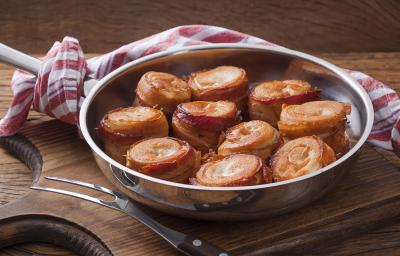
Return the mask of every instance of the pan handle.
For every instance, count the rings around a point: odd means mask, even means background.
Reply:
[[[19,51],[4,44],[0,42],[0,62],[8,64],[26,71],[34,75],[37,75],[43,63],[42,61],[36,58]],[[84,82],[84,91],[83,89],[84,96],[87,96],[91,89],[96,85],[98,81],[94,79],[86,79]]]
[[[34,75],[37,75],[42,65],[42,61],[38,59],[26,54],[19,51],[1,43],[0,44],[0,62],[3,62],[24,70],[29,72]]]
[[[122,184],[126,187],[127,187],[131,190],[137,191],[136,190],[135,188],[138,186],[138,182],[137,178],[132,175],[128,174],[122,170],[116,167],[111,164],[109,164],[110,169],[113,176],[116,179]]]

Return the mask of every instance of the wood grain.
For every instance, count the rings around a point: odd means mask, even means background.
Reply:
[[[344,54],[330,53],[323,53],[316,55],[327,60],[335,64],[340,67],[359,71],[363,72],[386,84],[390,87],[400,91],[400,52],[392,52],[390,53],[348,53]]]
[[[44,243],[29,243],[25,244],[21,244],[17,246],[9,247],[6,248],[2,250],[0,250],[0,254],[6,256],[34,256],[32,255],[39,256],[76,256],[78,255],[74,253],[65,249],[65,248],[55,246],[55,245]]]
[[[4,148],[0,148],[0,156],[1,161],[0,168],[0,205],[5,204],[8,202],[14,201],[22,195],[26,193],[29,187],[32,183],[32,172],[21,162],[16,158],[8,153]]]
[[[400,243],[399,239],[400,229],[400,218],[395,218],[393,224],[387,226],[370,232],[370,233],[356,237],[351,238],[346,240],[342,243],[326,245],[323,251],[315,250],[310,251],[310,255],[319,255],[322,253],[325,255],[337,256],[342,255],[367,255],[371,256],[390,255],[397,255],[399,252]]]
[[[135,0],[93,0],[85,1],[73,0],[67,1],[33,0],[24,1],[2,0],[0,4],[0,33],[2,42],[28,52],[42,52],[48,49],[54,41],[60,40],[66,35],[78,37],[85,52],[106,52],[125,44],[179,25],[194,24],[207,24],[221,26],[251,34],[291,48],[308,51],[335,52],[400,51],[400,2],[396,0],[353,0],[331,1],[318,0],[308,1],[287,0],[283,1],[267,0],[217,0],[204,2],[193,0],[172,0],[168,1],[158,0],[149,1]]]
[[[400,240],[392,238],[398,234],[399,226],[392,207],[397,202],[395,197],[399,182],[397,180],[399,165],[391,164],[381,155],[371,148],[366,148],[356,170],[379,170],[379,173],[370,173],[366,176],[362,171],[353,173],[349,180],[326,198],[297,214],[289,214],[282,220],[276,219],[258,222],[231,224],[212,224],[179,219],[150,211],[153,216],[165,224],[187,232],[194,232],[238,254],[264,255],[267,245],[276,244],[275,252],[284,249],[283,245],[292,243],[304,233],[321,234],[318,228],[325,227],[338,228],[347,226],[334,224],[344,222],[351,217],[362,221],[364,216],[370,216],[361,223],[367,222],[365,229],[344,232],[344,235],[334,239],[327,239],[324,243],[324,248],[314,246],[313,241],[309,241],[308,245],[298,250],[304,253],[316,255],[339,255],[356,253],[380,255],[400,253]],[[112,248],[116,255],[130,255],[131,250],[138,251],[137,255],[160,254],[175,254],[171,249],[156,236],[135,221],[112,211],[110,222],[104,227],[92,221],[84,224],[104,235],[103,240],[107,241],[120,235],[129,237],[129,239],[120,238],[120,242]],[[398,88],[400,84],[400,53],[351,53],[349,54],[322,54],[318,55],[346,68],[358,69]],[[40,132],[25,127],[27,136],[32,138],[44,152],[51,152],[44,160],[49,164],[46,170],[56,170],[74,164],[74,150],[85,148],[83,142],[69,144],[76,139],[75,129],[63,124],[56,129],[50,125],[40,128],[47,135],[46,141],[41,141]],[[27,193],[32,177],[31,172],[22,164],[4,151],[0,151],[0,187],[3,186],[0,199],[4,203],[13,201]],[[4,114],[11,97],[8,82],[12,73],[9,67],[0,64],[0,114]],[[0,254],[21,255],[28,253],[38,254],[42,247],[35,245],[26,245],[1,250]],[[90,180],[90,173],[85,173],[86,168],[77,164],[69,177],[78,175],[80,179]],[[73,212],[82,207],[82,203],[63,209],[68,212],[68,218],[78,218],[78,214]],[[69,255],[68,252],[52,247],[45,247],[43,254],[47,253],[51,255],[58,253]],[[383,211],[374,215],[372,211],[383,198],[390,201],[382,206]],[[111,187],[100,174],[95,174],[93,181]],[[365,205],[363,212],[356,212],[354,202],[361,202]],[[353,187],[368,183],[368,189],[355,191]],[[90,153],[80,154],[78,158],[90,161]],[[393,220],[394,224],[372,231],[377,226],[382,225]],[[56,200],[64,203],[70,200],[58,195]],[[31,118],[36,119],[42,115],[31,112]],[[90,212],[99,211],[97,207],[89,205]],[[59,161],[66,156],[72,157],[71,161]],[[382,218],[386,221],[373,222],[368,220]],[[252,234],[240,243],[243,234]],[[106,233],[118,226],[118,232]],[[297,225],[299,229],[290,229],[290,225]],[[369,233],[362,236],[354,235],[364,232]],[[328,212],[332,218],[323,218]],[[363,244],[363,242],[373,243],[374,245]],[[62,146],[63,150],[53,150]],[[75,174],[81,170],[82,175]],[[329,203],[335,201],[334,207]],[[357,245],[352,248],[352,242]]]
[[[345,180],[329,195],[307,207],[295,212],[271,219],[248,222],[222,223],[211,223],[173,217],[149,209],[145,211],[162,223],[175,229],[188,233],[192,233],[211,241],[230,251],[235,255],[265,255],[266,252],[285,255],[295,250],[304,254],[322,244],[337,243],[344,239],[373,229],[400,215],[400,174],[397,167],[388,162],[367,145],[362,151],[359,161]],[[174,251],[162,240],[139,223],[121,213],[91,203],[60,195],[30,190],[23,198],[0,207],[0,219],[5,219],[16,214],[28,215],[33,214],[45,215],[49,213],[75,223],[94,233],[116,255],[129,255],[133,251],[138,255],[158,254],[163,255],[177,255]],[[38,146],[43,158],[43,174],[79,179],[103,185],[107,187],[112,187],[97,168],[85,143],[78,138],[75,128],[56,121],[46,121],[23,129],[22,133]],[[38,183],[48,186],[71,189],[80,192],[89,193],[86,190],[68,185],[46,181],[41,178]],[[95,196],[100,196],[96,191]],[[375,170],[380,170],[378,174]]]

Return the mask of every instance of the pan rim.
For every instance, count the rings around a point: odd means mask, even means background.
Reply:
[[[113,71],[98,81],[96,85],[92,88],[82,104],[79,115],[79,119],[81,132],[85,140],[89,145],[92,151],[109,164],[114,166],[125,172],[143,179],[163,185],[184,189],[210,191],[233,191],[254,190],[270,188],[278,186],[282,186],[307,180],[313,177],[329,171],[346,161],[358,151],[366,141],[372,129],[374,114],[372,103],[368,95],[361,85],[347,74],[340,68],[322,59],[312,55],[282,47],[273,46],[242,44],[244,43],[222,43],[218,44],[212,44],[181,47],[145,56],[131,62],[127,63]],[[103,152],[91,137],[86,123],[88,110],[96,95],[112,80],[120,74],[136,65],[152,60],[170,55],[183,54],[187,52],[206,50],[223,49],[236,49],[242,49],[257,50],[298,57],[309,61],[325,68],[331,71],[340,77],[345,83],[350,85],[361,96],[366,116],[366,124],[363,132],[355,145],[342,157],[330,164],[318,170],[302,176],[292,179],[273,183],[249,186],[223,187],[212,187],[198,186],[173,182],[152,177],[129,168],[115,161]]]

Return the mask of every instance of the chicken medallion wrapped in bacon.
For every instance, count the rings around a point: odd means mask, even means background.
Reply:
[[[248,88],[248,79],[245,70],[237,67],[229,66],[220,66],[210,70],[197,72],[190,75],[188,83],[192,91],[193,99],[205,101],[213,101],[226,100],[235,102],[240,110],[242,110],[247,100]]]
[[[351,105],[347,103],[343,103],[334,101],[313,101],[298,105],[283,105],[283,107],[278,126],[282,136],[286,138],[291,139],[306,136],[316,135],[323,139],[339,156],[349,151],[350,143],[345,129],[347,121],[346,116],[351,113]]]
[[[159,110],[148,107],[140,107],[117,108],[111,111],[106,114],[101,121],[98,130],[99,134],[103,141],[106,153],[115,160],[125,165],[125,157],[127,150],[132,143],[145,138],[156,137],[163,137],[168,135],[168,124],[165,115]]]
[[[192,178],[190,178],[190,184],[195,185],[216,187],[239,186],[244,186],[255,185],[272,182],[272,173],[270,169],[264,165],[262,159],[254,155],[242,154],[233,154],[218,160],[208,162],[202,165]]]
[[[288,142],[278,149],[271,159],[271,167],[274,181],[282,181],[291,179],[311,173],[328,165],[336,160],[334,151],[317,136],[306,136]]]
[[[227,101],[208,102],[206,101],[195,101],[193,102],[183,103],[179,105],[174,113],[172,120],[172,124],[174,136],[178,138],[189,142],[194,147],[203,153],[207,153],[210,149],[215,150],[218,145],[220,136],[222,131],[236,124],[239,120],[240,116],[235,103]]]
[[[150,71],[144,74],[141,78],[137,86],[136,91],[136,96],[135,100],[134,105],[138,105],[152,107],[156,107],[161,110],[165,113],[167,117],[171,117],[177,105],[181,103],[190,101],[191,97],[191,92],[190,88],[186,82],[174,75],[167,73]]]
[[[300,104],[315,99],[318,95],[319,89],[312,87],[308,82],[297,80],[285,80],[283,81],[266,81],[256,86],[249,95],[248,106],[249,115],[251,119],[262,120],[267,122],[276,127],[282,108],[282,104]]]
[[[252,120],[254,121],[244,122],[239,124],[228,129],[225,134],[225,139],[218,149],[218,154],[223,156],[232,154],[237,153],[241,153],[252,154],[260,157],[261,159],[266,160],[272,153],[281,143],[281,140],[279,132],[269,124],[263,121],[257,120]]]
[[[126,162],[126,166],[137,171],[157,178],[180,183],[187,183],[189,179],[198,168],[200,166],[201,156],[199,152],[197,151],[188,143],[172,137],[165,137],[163,138],[155,138],[142,140],[134,144],[128,149]]]

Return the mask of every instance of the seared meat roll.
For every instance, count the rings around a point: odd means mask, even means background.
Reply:
[[[272,182],[272,174],[270,169],[264,165],[262,159],[254,155],[242,154],[233,154],[218,160],[205,163],[200,168],[190,180],[190,183],[194,185],[218,187],[235,186],[242,186],[255,185]]]
[[[239,119],[239,113],[234,102],[224,101],[211,102],[203,101],[195,101],[193,102],[183,103],[179,105],[174,113],[172,120],[172,124],[174,136],[180,139],[187,141],[197,149],[206,154],[211,149],[215,150],[218,145],[221,132],[222,131],[236,124]]]
[[[279,132],[269,124],[263,121],[257,120],[252,120],[254,121],[244,122],[239,124],[228,129],[225,134],[225,139],[218,149],[218,155],[228,155],[236,153],[241,153],[252,154],[258,156],[264,160],[266,160],[277,147],[281,144],[281,140]]]
[[[260,84],[253,89],[249,96],[248,105],[248,109],[250,118],[265,121],[276,127],[282,108],[282,104],[300,104],[314,99],[317,97],[319,90],[312,87],[308,82],[297,80],[285,80],[283,81],[267,81]]]
[[[243,69],[231,66],[220,66],[210,70],[193,73],[190,75],[188,83],[192,91],[192,95],[195,100],[212,101],[226,100],[235,102],[237,104],[238,108],[242,110],[246,102],[248,91],[248,81],[246,73]]]
[[[344,125],[343,127],[338,129],[336,132],[331,135],[324,138],[323,137],[324,142],[328,144],[335,152],[336,154],[336,158],[339,158],[349,151],[351,147],[350,140],[346,132],[346,129]]]
[[[162,138],[155,138],[142,140],[134,144],[128,149],[126,162],[126,166],[139,172],[158,178],[175,182],[183,183],[187,183],[190,176],[197,170],[200,165],[201,157],[200,153],[197,151],[188,143],[172,137],[166,137]]]
[[[168,117],[171,117],[177,105],[181,103],[190,101],[191,97],[191,92],[190,88],[186,82],[174,75],[167,73],[157,72],[151,71],[144,74],[141,78],[137,86],[136,91],[136,96],[135,100],[134,105],[138,105],[151,107],[155,107],[162,110]]]
[[[168,124],[166,118],[163,113],[159,110],[147,107],[131,107],[127,108],[121,108],[115,109],[107,113],[102,119],[98,128],[99,134],[103,141],[106,153],[115,160],[125,165],[125,158],[126,152],[130,145],[135,142],[142,139],[152,137],[163,137],[168,135]]]
[[[288,142],[278,149],[271,159],[271,166],[273,177],[275,181],[282,181],[302,176],[315,171],[328,165],[336,160],[334,151],[317,136],[308,136],[306,137],[302,137]]]
[[[344,154],[350,147],[348,138],[345,131],[346,121],[347,123],[346,116],[351,113],[351,105],[347,103],[343,103],[332,101],[315,101],[311,102],[308,102],[301,105],[292,105],[288,106],[284,105],[282,111],[278,125],[281,135],[286,138],[291,139],[305,136],[316,135],[320,137],[339,155]]]

